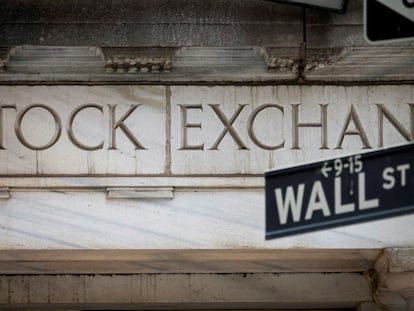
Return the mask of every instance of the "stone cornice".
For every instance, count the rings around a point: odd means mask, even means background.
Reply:
[[[380,50],[376,47],[325,48],[309,49],[278,47],[165,47],[161,48],[141,47],[98,48],[85,46],[73,47],[33,46],[19,46],[14,48],[0,48],[0,83],[38,83],[47,82],[58,83],[62,81],[83,83],[106,82],[172,83],[267,83],[271,82],[302,83],[385,83],[392,82],[412,83],[414,79],[414,71],[411,65],[414,61],[414,47],[385,47]]]
[[[350,47],[339,49],[310,49],[306,50],[306,63],[303,76],[307,81],[318,81],[322,82],[335,81],[352,81],[356,82],[371,81],[410,81],[414,80],[414,70],[412,64],[414,61],[414,48],[410,47],[400,47],[394,46],[392,47],[354,47]]]

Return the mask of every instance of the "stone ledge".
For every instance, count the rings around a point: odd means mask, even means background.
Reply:
[[[268,67],[266,67],[265,54],[261,48],[255,47],[201,47],[165,48],[147,48],[143,47],[127,48],[61,47],[38,46],[19,46],[11,50],[7,70],[0,75],[0,83],[29,82],[52,82],[56,83],[60,81],[71,82],[110,82],[171,83],[245,83],[254,82],[293,81],[297,79],[296,65],[277,60],[268,57]]]
[[[63,82],[113,83],[122,82],[154,84],[211,83],[215,84],[226,83],[301,83],[305,84],[320,83],[380,83],[395,82],[412,83],[414,79],[414,47],[362,47],[307,49],[303,51],[298,47],[287,48],[283,47],[228,47],[138,48],[110,48],[76,47],[38,47],[22,46],[14,48],[7,54],[8,49],[4,48],[0,52],[0,83],[56,83]]]
[[[0,189],[8,189],[8,191],[48,191],[52,190],[73,191],[99,191],[104,192],[109,188],[132,187],[160,187],[158,188],[173,187],[176,191],[194,190],[201,191],[206,190],[229,189],[258,190],[263,191],[264,187],[264,180],[263,176],[251,175],[242,176],[234,175],[186,176],[175,175],[167,176],[148,175],[146,176],[119,176],[115,177],[105,176],[40,176],[27,178],[27,176],[6,176],[2,175],[0,179]]]
[[[14,74],[18,73],[29,74],[40,74],[44,73],[67,74],[67,73],[78,74],[82,73],[93,74],[102,73],[104,68],[103,56],[100,48],[84,46],[68,47],[42,46],[28,46],[24,45],[11,48],[8,55],[7,65],[7,73]]]
[[[414,81],[414,68],[412,65],[414,62],[414,47],[351,47],[342,49],[321,49],[307,50],[307,60],[305,70],[303,74],[305,80],[311,82],[371,82],[390,81],[401,82]]]
[[[347,273],[351,272],[360,273],[372,269],[375,261],[381,251],[377,249],[223,249],[190,250],[175,250],[1,250],[0,255],[0,274],[112,274],[149,273],[294,273],[304,272]]]
[[[248,274],[163,274],[98,275],[38,275],[34,276],[20,275],[8,276],[0,275],[0,308],[59,308],[72,307],[106,309],[161,309],[224,309],[314,309],[355,308],[359,303],[371,300],[370,288],[362,274],[355,273],[292,273],[280,274],[270,273]]]

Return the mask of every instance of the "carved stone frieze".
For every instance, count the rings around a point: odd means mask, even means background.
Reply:
[[[174,48],[143,48],[124,47],[120,48],[102,48],[105,61],[105,71],[108,73],[150,73],[169,72],[172,67],[172,62],[176,49]]]
[[[167,57],[150,57],[143,56],[139,57],[112,57],[106,60],[106,72],[110,73],[114,72],[119,73],[145,73],[150,72],[154,73],[163,72],[169,72],[171,69],[171,59]]]

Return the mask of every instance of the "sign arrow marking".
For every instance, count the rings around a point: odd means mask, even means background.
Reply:
[[[328,162],[325,162],[322,168],[321,167],[321,172],[325,178],[328,178],[329,174],[328,174],[332,169],[333,168],[328,166]]]

